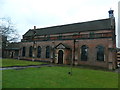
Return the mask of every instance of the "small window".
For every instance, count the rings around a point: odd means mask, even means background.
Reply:
[[[30,46],[29,49],[29,57],[32,57],[32,46]]]
[[[88,47],[85,45],[84,44],[81,48],[81,60],[83,61],[87,61],[88,57]]]
[[[26,49],[27,48],[23,47],[22,52],[22,53],[23,58],[25,55]]]
[[[46,41],[50,39],[50,35],[44,35],[44,40]]]
[[[102,46],[97,46],[97,60],[100,61],[104,61],[104,47]]]
[[[90,32],[89,35],[90,38],[94,38],[95,37],[95,33],[94,32]]]
[[[59,39],[62,39],[62,34],[59,34]]]
[[[41,48],[42,47],[38,46],[37,53],[37,57],[40,58],[41,56]]]
[[[50,58],[50,47],[48,45],[46,48],[46,58]]]
[[[50,35],[47,35],[46,38],[46,40],[49,40],[50,39]]]

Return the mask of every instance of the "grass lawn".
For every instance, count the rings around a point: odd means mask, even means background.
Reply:
[[[70,72],[70,67],[60,67],[56,66],[54,67],[50,67],[32,68],[28,68],[20,70],[3,70],[2,75],[3,73],[3,78],[2,76],[3,81],[2,82],[3,88],[118,88],[118,74],[114,72],[110,72],[97,70],[93,70],[80,68],[73,68],[73,74],[72,76],[68,75],[69,70]]]
[[[22,66],[33,65],[37,65],[44,64],[42,62],[38,62],[28,61],[15,59],[2,59],[2,67],[13,66]]]
[[[0,67],[2,67],[2,59],[0,57]]]

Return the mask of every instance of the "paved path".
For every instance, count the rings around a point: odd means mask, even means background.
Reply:
[[[66,65],[62,65],[50,64],[40,64],[42,65],[37,65],[25,66],[19,66],[7,67],[0,68],[0,70],[6,70],[11,69],[20,70],[25,68],[34,67],[38,68],[43,67],[47,67],[60,66],[64,66]],[[120,73],[120,68],[117,68],[117,69],[112,72]],[[65,66],[69,66],[71,65],[67,65]],[[83,67],[78,67],[81,68]]]
[[[0,68],[0,70],[3,70],[14,69],[18,70],[31,67],[37,67],[37,68],[46,66],[51,67],[56,65],[46,64],[40,64],[42,65],[37,65],[25,66],[20,66],[8,67],[4,67]]]

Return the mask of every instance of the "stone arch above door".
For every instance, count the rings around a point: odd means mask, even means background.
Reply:
[[[54,48],[55,50],[55,63],[60,64],[65,64],[66,63],[66,59],[67,53],[65,53],[71,49],[68,47],[68,46],[61,43],[59,44]]]

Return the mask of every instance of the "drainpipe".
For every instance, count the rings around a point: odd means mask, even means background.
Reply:
[[[52,47],[53,51],[53,59],[52,63],[55,63],[55,49],[54,51],[55,47],[54,49],[55,45],[55,42],[51,42],[53,43]]]
[[[35,32],[36,26],[34,26],[33,35],[33,39],[32,37],[33,41],[33,50],[32,61],[36,60],[35,59],[35,53],[36,47],[36,43],[34,39],[34,38],[36,34],[36,30]]]

